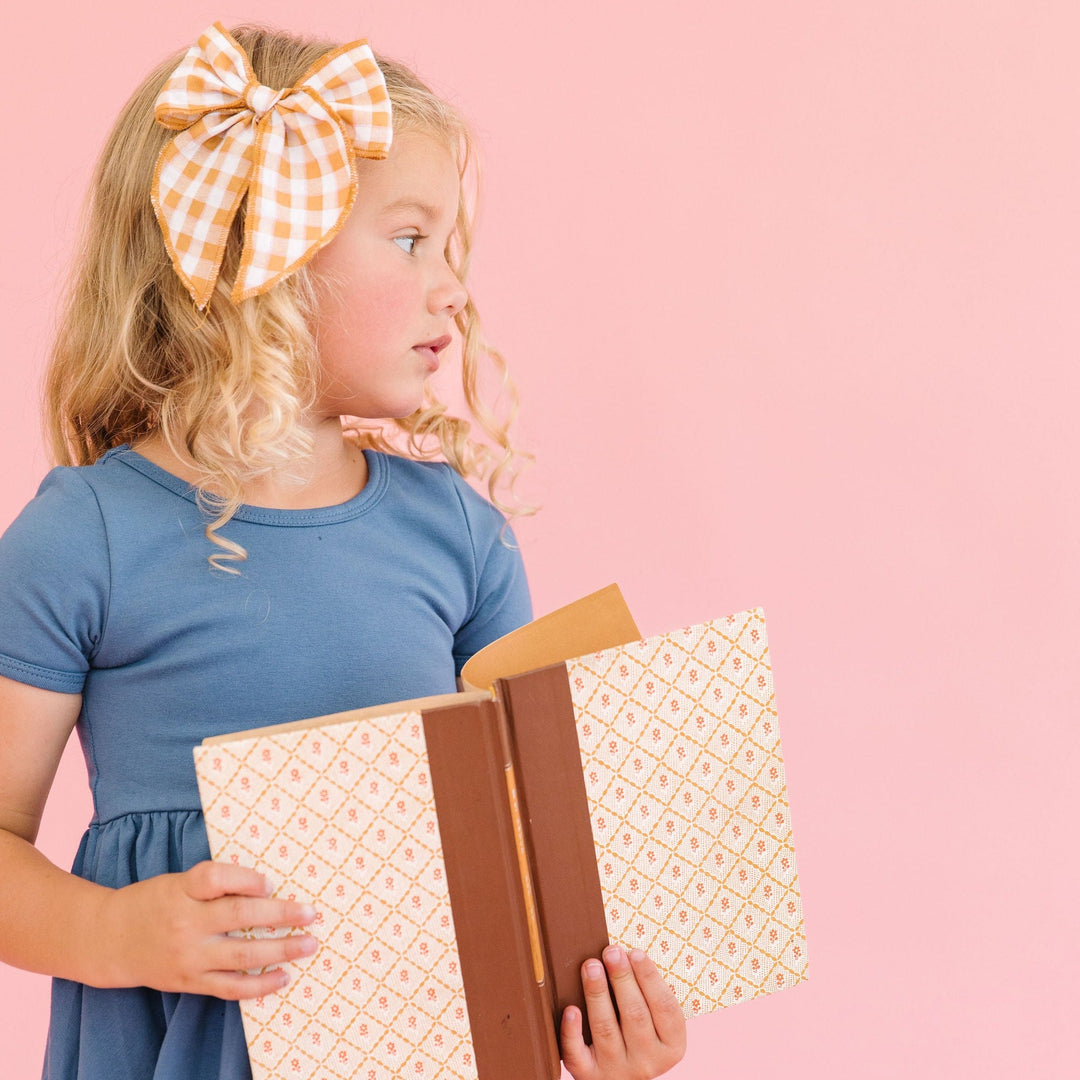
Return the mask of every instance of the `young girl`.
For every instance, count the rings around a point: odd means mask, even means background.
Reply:
[[[491,356],[517,404],[500,355],[483,345],[476,311],[464,287],[471,237],[462,184],[472,145],[463,120],[405,67],[373,54],[363,40],[345,46],[216,22],[191,48],[159,65],[124,107],[94,174],[86,228],[46,378],[46,415],[57,466],[0,542],[0,958],[55,977],[44,1077],[90,1080],[236,1080],[251,1076],[237,999],[274,993],[287,982],[287,963],[319,948],[310,934],[255,941],[228,935],[243,926],[308,926],[314,911],[270,896],[273,886],[253,869],[210,861],[190,751],[204,736],[454,690],[467,657],[533,616],[523,567],[494,484],[515,469],[508,432],[477,395],[479,357]],[[593,1043],[584,1044],[578,1010],[566,1009],[560,1030],[566,1065],[577,1080],[659,1076],[683,1056],[686,1023],[672,993],[648,958],[613,948],[581,968]],[[33,847],[46,796],[71,728],[77,727],[88,768],[95,813],[68,875]],[[504,452],[497,463],[434,396],[426,379],[444,360],[455,326],[462,339],[462,386],[471,413]],[[493,506],[463,480],[486,475]],[[407,434],[409,455],[394,453],[394,430]]]

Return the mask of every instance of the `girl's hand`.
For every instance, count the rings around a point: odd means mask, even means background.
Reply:
[[[620,1014],[617,1020],[610,998],[604,970],[596,960],[587,960],[582,969],[583,985],[592,1037],[592,1047],[584,1044],[579,1011],[571,1005],[564,1011],[561,1034],[563,1060],[575,1080],[652,1080],[674,1066],[684,1056],[686,1044],[685,1018],[673,991],[663,980],[653,961],[640,950],[634,950],[630,957],[621,947],[611,946],[603,951]],[[590,973],[590,965],[596,965],[596,974]]]
[[[251,939],[227,936],[228,931],[252,927],[286,927],[304,925],[315,919],[315,912],[307,905],[268,897],[268,882],[258,871],[226,862],[203,861],[185,872],[159,875],[115,890],[104,899],[104,940],[114,949],[108,986],[146,986],[165,991],[207,994],[230,1000],[263,996],[281,990],[289,980],[286,972],[278,968],[259,975],[242,973],[242,969],[259,968],[313,954],[319,942],[310,935],[291,935],[283,938]]]

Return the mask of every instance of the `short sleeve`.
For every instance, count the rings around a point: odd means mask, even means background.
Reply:
[[[464,663],[484,646],[532,620],[532,605],[523,560],[511,526],[502,527],[506,519],[497,508],[473,489],[456,471],[448,467],[457,491],[471,536],[476,568],[477,587],[473,609],[455,635],[453,653],[456,675],[460,675]]]
[[[94,491],[74,467],[57,467],[47,474],[36,495],[0,537],[0,675],[45,689],[80,694],[106,625],[110,580],[106,530]]]

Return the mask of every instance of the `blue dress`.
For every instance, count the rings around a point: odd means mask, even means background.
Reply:
[[[209,857],[191,751],[205,736],[454,690],[464,661],[485,644],[532,619],[523,562],[503,515],[445,463],[419,462],[365,449],[369,479],[357,497],[336,506],[301,511],[244,506],[220,532],[248,549],[239,577],[211,569],[206,557],[213,552],[191,487],[127,447],[118,447],[90,466],[55,468],[0,540],[0,675],[40,687],[84,695],[77,728],[88,770],[95,812],[72,865],[73,874],[115,888],[162,873],[183,871]],[[55,978],[43,1080],[251,1080],[238,1003],[201,995],[166,993],[146,988],[103,989]]]

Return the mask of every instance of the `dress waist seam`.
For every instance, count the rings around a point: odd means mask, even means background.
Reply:
[[[136,810],[120,813],[107,818],[93,820],[88,824],[87,829],[98,828],[126,817],[191,813],[203,814],[201,806],[189,807],[159,808],[147,810]]]

